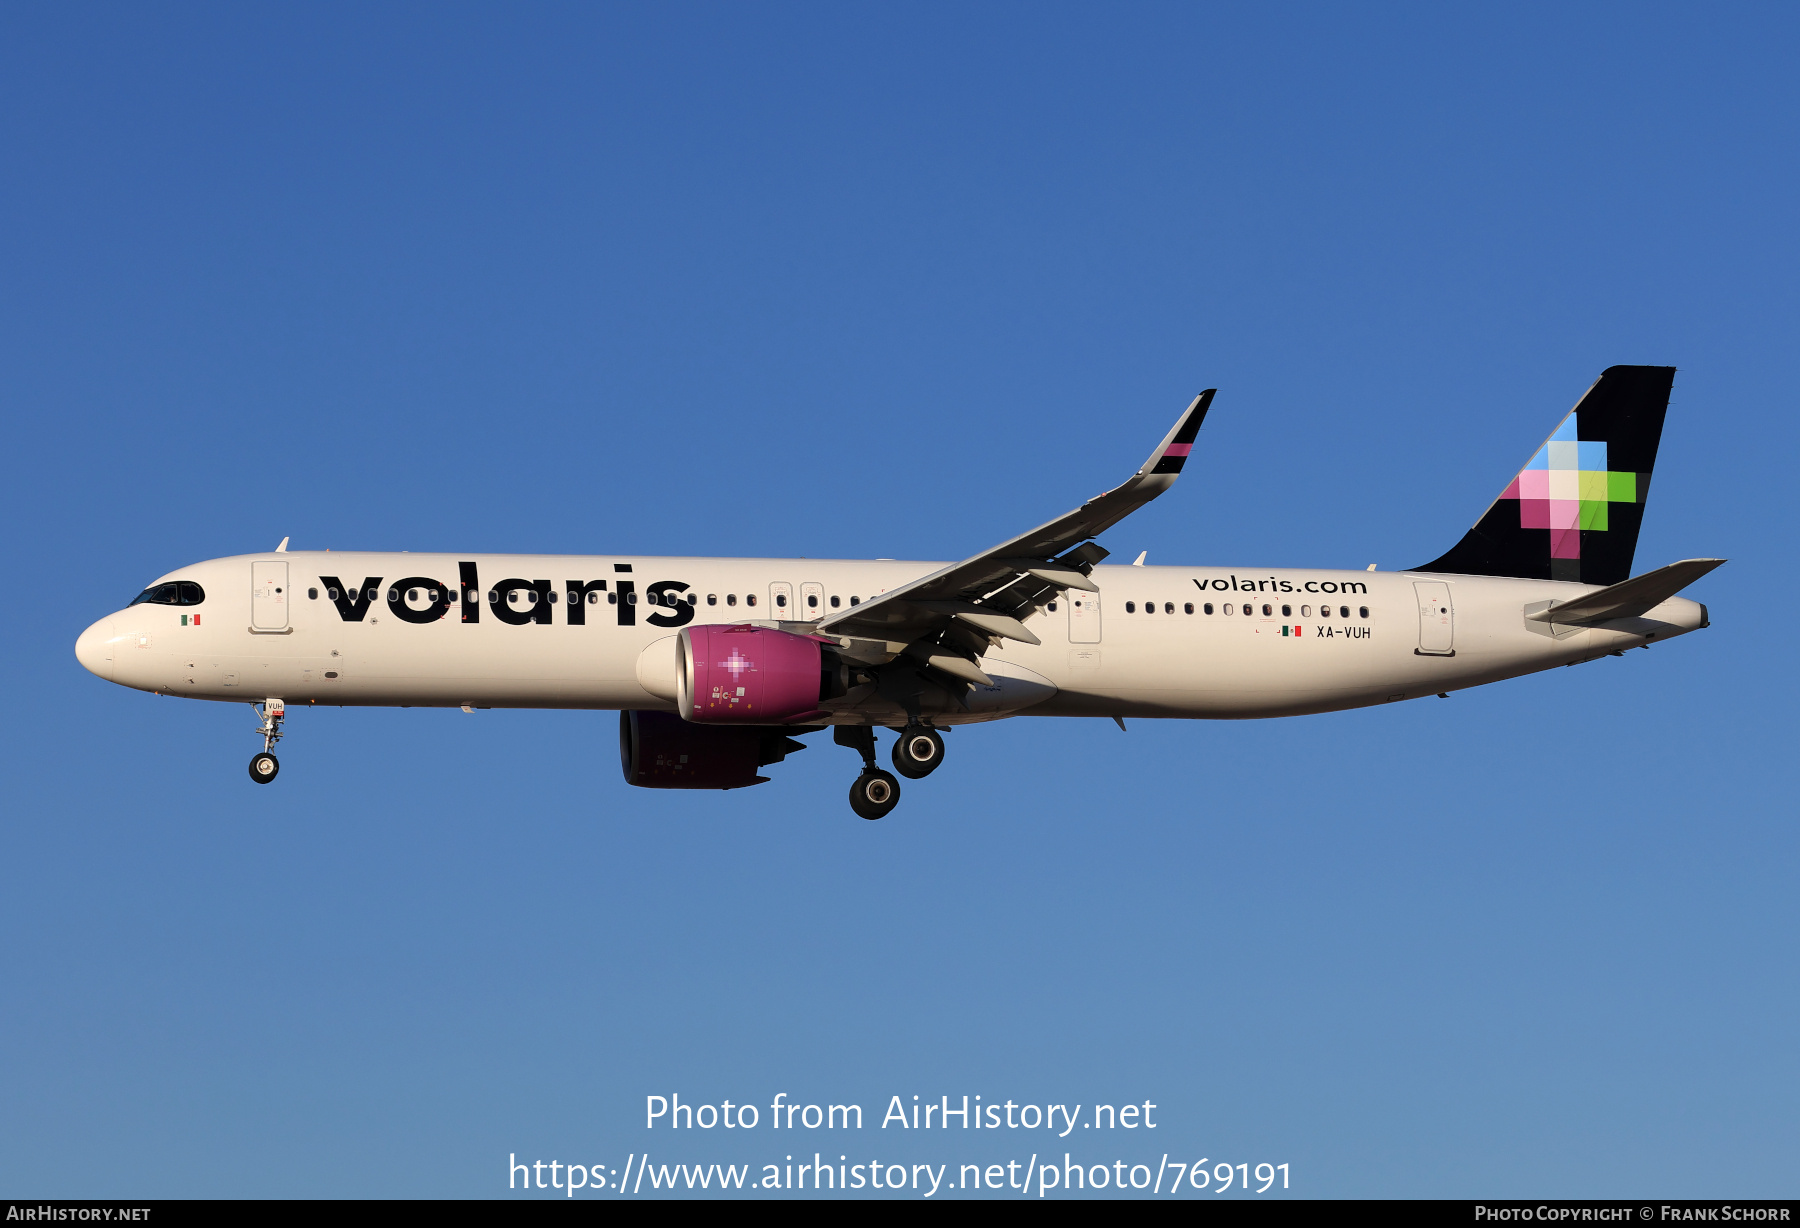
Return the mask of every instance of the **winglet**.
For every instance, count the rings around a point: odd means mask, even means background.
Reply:
[[[1146,474],[1180,474],[1217,389],[1207,389],[1196,397],[1170,432],[1138,472],[1140,476]]]
[[[276,552],[287,552],[288,543],[290,539],[284,536],[284,537],[276,548]]]

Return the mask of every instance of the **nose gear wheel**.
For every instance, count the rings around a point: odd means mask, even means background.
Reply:
[[[283,736],[281,727],[285,717],[285,705],[281,698],[271,697],[261,704],[251,705],[262,721],[256,732],[264,738],[264,750],[253,757],[248,769],[252,780],[259,784],[269,784],[279,772],[279,762],[273,753],[273,747]]]

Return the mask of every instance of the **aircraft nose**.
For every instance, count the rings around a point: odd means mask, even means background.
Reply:
[[[102,679],[111,680],[114,669],[111,618],[106,618],[97,622],[85,630],[76,641],[75,654],[79,662],[87,669]]]

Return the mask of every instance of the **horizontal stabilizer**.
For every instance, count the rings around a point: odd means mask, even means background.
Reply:
[[[1526,615],[1529,620],[1570,626],[1595,624],[1617,619],[1641,616],[1724,563],[1724,559],[1693,559],[1680,561],[1582,596]]]

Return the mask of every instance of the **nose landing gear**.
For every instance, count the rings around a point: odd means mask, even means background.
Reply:
[[[252,780],[260,784],[266,784],[272,781],[279,771],[279,761],[272,752],[275,744],[282,736],[281,726],[285,716],[285,708],[283,699],[271,697],[261,704],[251,705],[263,722],[256,731],[264,737],[265,749],[253,757],[248,768]]]
[[[857,815],[867,820],[878,820],[890,813],[898,803],[900,796],[900,783],[890,774],[875,765],[875,742],[873,729],[868,726],[834,726],[833,734],[835,743],[855,749],[862,755],[864,770],[851,787],[849,797],[851,807]]]

